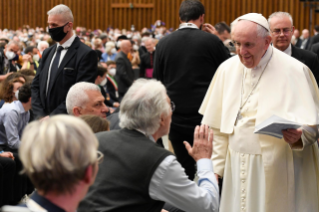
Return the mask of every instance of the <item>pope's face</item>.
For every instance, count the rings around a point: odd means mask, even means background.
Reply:
[[[270,28],[271,32],[272,42],[275,48],[280,49],[278,50],[284,51],[287,49],[290,44],[294,29],[290,20],[288,17],[272,17],[270,23]]]
[[[271,39],[269,36],[265,38],[259,37],[257,35],[257,24],[253,22],[243,20],[238,22],[232,32],[232,38],[236,47],[236,52],[244,66],[248,68],[253,68],[258,65],[261,59],[268,47],[270,43]]]

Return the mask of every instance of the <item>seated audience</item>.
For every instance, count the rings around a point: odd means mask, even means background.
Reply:
[[[12,61],[16,56],[19,50],[19,43],[14,41],[10,41],[9,43],[5,45],[4,49],[1,48],[0,51],[0,82],[1,82],[12,72],[16,72],[17,70]]]
[[[79,116],[88,114],[92,115],[96,115],[102,117],[102,118],[106,118],[106,116],[109,111],[107,107],[104,103],[104,98],[99,87],[96,85],[92,83],[84,82],[78,82],[72,86],[68,92],[66,99],[66,106],[68,114],[70,114],[78,117]]]
[[[23,172],[26,173],[36,187],[36,191],[26,203],[19,206],[28,208],[31,211],[68,212],[72,212],[76,211],[78,204],[84,197],[87,192],[89,187],[94,181],[99,168],[98,164],[102,159],[104,155],[97,151],[98,143],[96,138],[92,131],[85,122],[75,117],[63,115],[57,115],[52,118],[42,121],[36,121],[27,126],[25,132],[23,133],[21,146],[19,155],[23,164]],[[17,207],[3,206],[2,212],[16,211]]]
[[[118,103],[119,102],[118,86],[116,81],[114,77],[115,77],[116,71],[116,65],[115,61],[108,61],[107,64],[107,75],[106,90],[108,91],[111,100]],[[117,107],[119,106],[119,103],[118,106],[114,106]]]
[[[15,72],[8,76],[0,85],[0,110],[5,103],[9,103],[18,99],[15,97],[15,93],[26,81],[26,80],[25,76],[20,73]]]
[[[38,42],[38,43],[37,47],[42,57],[42,55],[44,50],[48,48],[49,48],[49,43],[45,41],[42,41]]]
[[[108,120],[99,116],[93,115],[83,115],[79,117],[86,122],[91,128],[94,133],[97,133],[103,131],[109,131],[110,129]]]
[[[17,91],[16,96],[18,97],[18,101],[13,101],[12,103],[6,104],[1,108],[0,113],[0,147],[6,151],[17,152],[19,147],[21,143],[21,137],[22,133],[30,118],[30,114],[29,110],[31,109],[31,84],[25,84]]]
[[[189,180],[180,164],[172,153],[158,146],[155,142],[158,138],[168,134],[170,128],[172,112],[170,100],[166,93],[166,89],[160,82],[153,80],[139,79],[129,88],[121,103],[120,112],[120,124],[123,129],[97,133],[96,135],[99,141],[99,149],[105,156],[105,162],[100,164],[100,170],[95,181],[84,200],[79,205],[78,212],[119,211],[144,211],[161,212],[165,202],[179,209],[193,212],[218,211],[219,202],[218,187],[211,162],[213,133],[205,126],[196,126],[194,136],[194,147],[190,146],[188,142],[184,142],[187,150],[197,163],[199,180],[197,186],[195,182]]]
[[[27,84],[28,83],[32,83],[33,80],[35,76],[35,72],[33,70],[27,69],[23,69],[18,72],[18,73],[22,74],[26,79]]]
[[[109,107],[118,107],[118,102],[115,102],[111,99],[107,89],[106,88],[107,79],[106,77],[107,73],[107,69],[101,66],[98,66],[97,72],[97,76],[95,80],[95,84],[99,87],[101,92],[105,99],[104,103]],[[108,108],[112,111],[114,110],[112,108]]]
[[[37,50],[36,46],[28,46],[24,51],[23,59],[24,63],[21,69],[26,69],[37,70],[38,66],[39,68],[39,63],[38,63],[40,59],[38,53],[38,48]]]

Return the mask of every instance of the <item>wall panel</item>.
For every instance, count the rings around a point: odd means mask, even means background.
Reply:
[[[159,19],[166,23],[167,28],[177,28],[179,24],[178,12],[179,6],[182,0],[0,0],[0,29],[6,28],[15,29],[27,24],[32,27],[39,26],[45,27],[47,24],[47,17],[46,12],[57,4],[63,3],[67,5],[72,9],[75,19],[75,26],[84,26],[90,29],[95,29],[99,28],[104,30],[110,26],[114,27],[130,29],[133,24],[138,31],[144,27],[150,27],[155,21]],[[261,13],[267,18],[273,11],[287,11],[293,16],[295,28],[300,29],[309,28],[309,6],[306,6],[298,0],[200,0],[204,5],[206,10],[205,21],[214,24],[221,21],[225,21],[229,25],[236,17],[249,12],[256,12]],[[315,24],[319,24],[319,14],[314,12],[314,7],[312,17],[312,30]]]

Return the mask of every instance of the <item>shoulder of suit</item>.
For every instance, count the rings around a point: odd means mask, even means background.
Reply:
[[[306,57],[310,59],[312,58],[316,58],[317,56],[316,54],[310,51],[302,49],[295,47],[294,46],[294,50],[296,53],[297,51],[299,55],[300,54],[304,57]]]

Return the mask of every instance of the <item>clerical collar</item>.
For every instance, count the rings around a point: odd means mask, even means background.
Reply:
[[[191,23],[183,23],[179,25],[179,29],[190,28],[199,29],[195,24]]]
[[[289,44],[288,48],[285,50],[283,52],[290,56],[292,55],[292,53],[291,44]]]

